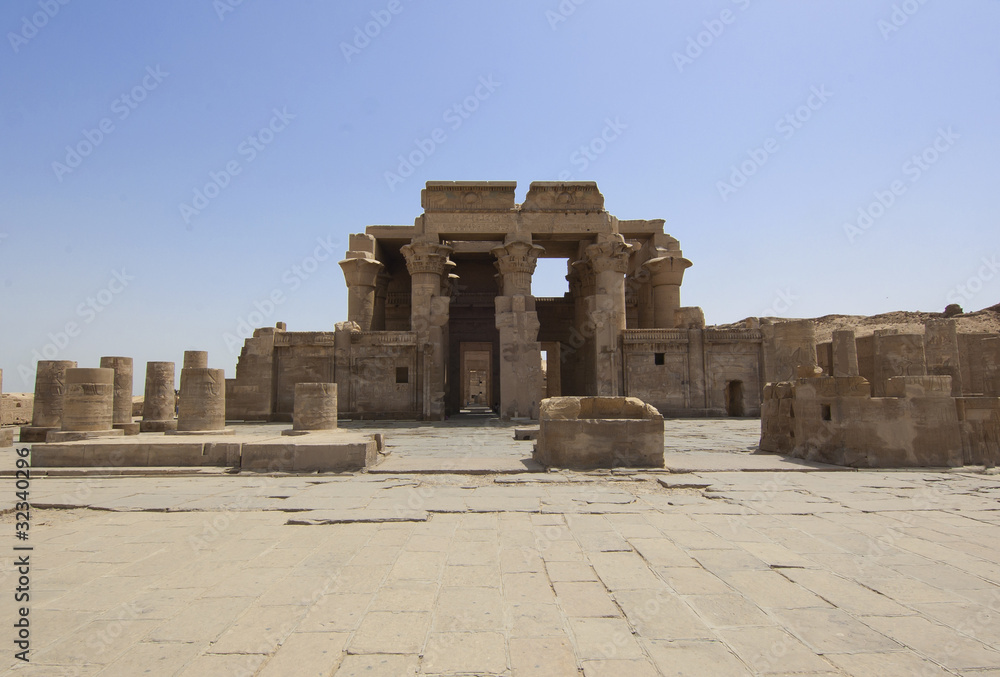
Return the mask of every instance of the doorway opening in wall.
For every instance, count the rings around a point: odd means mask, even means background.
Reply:
[[[462,342],[460,347],[461,373],[461,399],[463,411],[487,413],[493,409],[492,392],[492,344],[477,342]]]
[[[739,380],[728,381],[726,388],[726,405],[727,415],[731,417],[741,417],[745,416],[744,393],[743,382]]]

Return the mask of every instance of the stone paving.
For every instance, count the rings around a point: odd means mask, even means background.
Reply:
[[[752,447],[752,426],[724,421],[713,453],[711,422],[692,423],[690,452],[675,435],[673,454],[688,455],[691,472],[351,475],[275,476],[204,471],[197,476],[39,477],[32,482],[31,664],[16,662],[9,639],[0,665],[14,675],[452,675],[557,676],[736,675],[1000,675],[1000,476],[973,472],[848,472],[799,467],[800,472],[761,470]],[[466,430],[454,425],[436,443],[400,445],[395,453],[459,458],[499,449],[523,455],[531,444],[502,441],[512,430]],[[0,623],[13,627],[16,577],[5,546]],[[14,514],[0,515],[4,542],[13,542]],[[726,460],[698,472],[704,454]],[[414,427],[410,440],[441,435]],[[399,428],[386,430],[390,443],[408,435]]]

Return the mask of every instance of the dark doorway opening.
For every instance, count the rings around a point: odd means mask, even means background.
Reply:
[[[727,382],[726,393],[726,405],[727,415],[731,417],[741,417],[745,416],[744,394],[743,382],[739,380],[736,380]]]

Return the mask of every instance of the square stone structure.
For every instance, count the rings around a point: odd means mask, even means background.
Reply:
[[[543,399],[538,437],[533,456],[536,461],[548,467],[580,469],[626,467],[647,467],[662,468],[664,464],[664,431],[663,418],[655,408],[635,398],[611,397],[560,397]]]
[[[761,449],[839,465],[873,468],[980,465],[995,466],[1000,463],[1000,395],[995,366],[1000,360],[1000,337],[986,334],[959,334],[953,319],[929,319],[923,335],[880,330],[870,336],[855,338],[853,331],[835,331],[832,342],[816,346],[822,371],[808,377],[768,382],[763,391]],[[777,325],[774,335],[766,339],[769,344],[793,337],[802,342],[801,356],[809,357],[808,337],[795,327],[787,332]],[[776,349],[768,344],[765,356]],[[772,372],[785,376],[788,370]]]
[[[705,328],[703,312],[680,307],[680,286],[690,261],[683,257],[679,241],[664,232],[664,220],[620,220],[605,210],[603,196],[593,182],[533,182],[522,205],[515,202],[516,182],[428,182],[421,195],[423,211],[412,226],[369,226],[364,233],[351,235],[346,258],[340,262],[348,286],[348,319],[326,332],[288,332],[283,326],[257,329],[242,349],[234,379],[227,381],[227,420],[292,420],[295,383],[337,383],[340,417],[439,420],[464,409],[488,407],[504,418],[538,418],[541,399],[553,395],[638,397],[668,416],[758,416],[763,382],[762,336],[759,330],[718,331]],[[539,257],[565,260],[569,291],[560,297],[542,298],[532,295],[532,277]]]

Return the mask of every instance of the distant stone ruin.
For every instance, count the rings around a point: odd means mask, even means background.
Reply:
[[[764,353],[773,356],[775,367],[763,392],[761,450],[788,454],[811,460],[856,467],[890,467],[998,465],[1000,455],[1000,334],[958,334],[954,319],[928,320],[924,334],[903,334],[881,329],[870,336],[855,338],[854,331],[835,331],[832,341],[816,345],[812,339],[810,320],[771,325]]]

